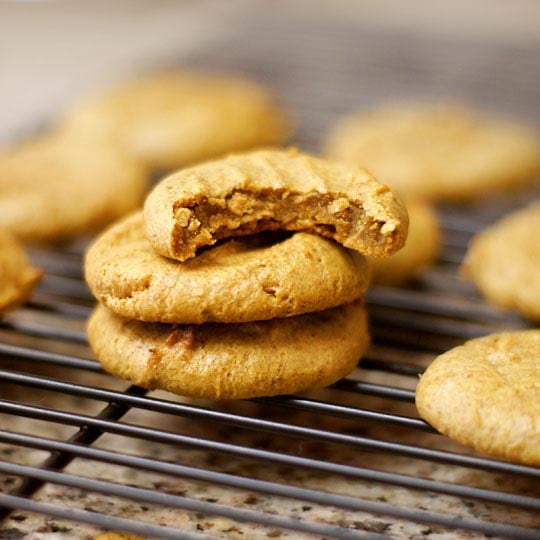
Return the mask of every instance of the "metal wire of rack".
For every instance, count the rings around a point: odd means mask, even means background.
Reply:
[[[285,396],[227,404],[182,400],[168,394],[149,392],[105,375],[87,347],[83,324],[92,308],[92,299],[81,275],[81,248],[33,248],[31,257],[48,272],[30,302],[0,323],[0,455],[0,505],[2,512],[1,538],[19,537],[37,522],[43,531],[84,536],[72,523],[85,524],[87,537],[105,528],[162,538],[267,537],[312,538],[428,538],[452,532],[458,537],[540,538],[540,469],[479,456],[446,440],[416,415],[413,405],[416,378],[435,355],[464,340],[498,330],[528,327],[520,317],[483,304],[471,285],[459,279],[457,269],[471,236],[513,205],[521,204],[530,194],[502,202],[439,209],[446,240],[439,262],[406,288],[370,287],[367,298],[374,344],[356,371],[327,390],[305,396]],[[333,117],[335,100],[323,95],[302,95],[311,82],[308,75],[292,85],[286,75],[301,65],[312,79],[323,57],[339,58],[339,51],[358,36],[343,28],[337,41],[335,28],[317,28],[317,51],[307,50],[305,38],[314,28],[295,22],[295,58],[280,55],[279,45],[292,51],[289,28],[266,19],[221,50],[202,53],[192,60],[198,65],[218,65],[252,72],[283,92],[301,120],[299,145],[313,149],[312,128],[323,129],[322,119]],[[242,45],[255,35],[259,38],[248,52]],[[410,64],[406,48],[399,51],[400,60]],[[371,69],[385,71],[378,65],[384,46]],[[334,64],[332,73],[344,76]]]

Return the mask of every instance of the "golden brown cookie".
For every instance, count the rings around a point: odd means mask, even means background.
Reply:
[[[32,267],[22,247],[11,234],[4,230],[0,230],[0,315],[22,303],[27,299],[33,287],[40,279],[43,273],[42,271]]]
[[[238,324],[173,325],[142,322],[121,318],[101,306],[97,307],[88,324],[88,336],[91,347],[106,371],[146,388],[166,390],[177,394],[200,398],[217,399],[239,399],[302,392],[326,386],[333,383],[353,370],[368,345],[365,310],[361,301],[338,308],[284,319]]]
[[[152,167],[160,169],[169,169],[222,155],[229,152],[283,142],[288,134],[289,129],[283,113],[265,90],[253,82],[240,78],[184,71],[165,71],[144,76],[117,86],[97,97],[88,99],[75,106],[66,119],[66,123],[76,128],[98,133],[109,133],[127,149],[128,153]]]
[[[417,200],[411,200],[405,202],[409,218],[409,230],[405,246],[389,258],[369,258],[372,271],[372,281],[377,284],[390,285],[399,285],[411,278],[422,269],[435,261],[441,248],[441,236],[436,213],[434,209],[430,204]]]
[[[109,142],[92,137],[65,131],[58,131],[0,153],[0,225],[12,231],[16,236],[31,241],[54,241],[69,238],[77,234],[96,230],[142,204],[142,199],[147,187],[147,176],[144,169]]]
[[[95,536],[93,540],[145,540],[144,537],[137,535],[139,534],[128,533],[117,531],[110,531],[108,532],[99,533],[99,534]]]
[[[287,317],[334,307],[358,299],[365,290],[369,281],[369,267],[364,257],[322,237],[306,233],[297,233],[285,238],[265,233],[231,240],[204,251],[196,257],[182,263],[159,255],[152,248],[145,236],[143,219],[140,212],[123,220],[107,231],[90,246],[85,259],[85,273],[87,282],[96,298],[116,314],[129,318],[152,322],[183,323],[219,322],[234,323]]]
[[[540,465],[540,330],[523,331],[495,334],[472,340],[439,356],[427,369],[421,378],[416,391],[416,405],[421,416],[439,431],[458,442],[490,455],[537,466]]]
[[[540,229],[540,201],[507,216],[478,234],[471,241],[462,270],[464,274],[469,276],[489,301],[500,306],[517,310],[533,320],[540,321],[540,241],[537,234]]]
[[[144,537],[130,533],[121,532],[113,531],[108,532],[104,532],[97,535],[92,540],[145,540]]]
[[[345,246],[367,255],[386,256],[400,248],[405,241],[408,225],[406,210],[386,186],[379,183],[362,169],[320,159],[290,149],[286,150],[266,150],[234,155],[177,172],[160,182],[146,199],[144,212],[147,235],[154,248],[164,256],[184,260],[194,256],[198,248],[214,244],[219,239],[273,229],[301,230],[332,238]]]
[[[399,104],[372,111],[349,115],[342,120],[329,135],[326,145],[326,153],[334,158],[364,166],[407,198],[417,197],[435,199],[465,200],[502,190],[506,190],[538,180],[540,173],[540,143],[536,134],[514,122],[498,119],[485,118],[463,106],[441,103],[437,104]]]

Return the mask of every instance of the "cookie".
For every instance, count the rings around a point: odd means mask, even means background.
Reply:
[[[130,533],[121,532],[113,531],[103,532],[93,537],[93,540],[145,540],[144,538],[138,535]]]
[[[492,303],[502,307],[514,309],[533,320],[540,321],[540,241],[536,235],[540,228],[540,201],[514,212],[477,234],[470,243],[462,269],[463,274],[471,278],[482,293]]]
[[[26,300],[35,284],[39,281],[43,273],[41,270],[32,267],[22,247],[10,233],[0,230],[0,315],[12,309]]]
[[[266,150],[234,155],[180,171],[166,178],[156,186],[146,199],[144,210],[147,235],[154,248],[162,255],[182,261],[194,256],[198,248],[214,244],[218,240],[232,236],[245,235],[273,229],[299,230],[316,233],[333,239],[347,247],[367,255],[386,256],[401,248],[406,238],[408,221],[405,208],[394,196],[386,185],[382,185],[362,169],[320,159],[291,150]]]
[[[416,405],[421,416],[439,431],[458,442],[490,455],[535,466],[540,466],[540,330],[523,331],[495,334],[472,340],[439,356],[427,369],[421,378],[416,391]]]
[[[178,394],[197,398],[220,399],[240,399],[302,392],[326,386],[338,380],[353,370],[368,344],[365,309],[360,301],[346,306],[290,318],[238,324],[173,325],[141,322],[119,317],[102,306],[97,307],[88,324],[89,343],[106,371],[145,388],[166,390]]]
[[[431,264],[436,260],[441,247],[441,236],[436,213],[433,207],[428,203],[417,200],[406,201],[406,206],[409,217],[409,230],[405,246],[389,258],[371,258],[370,263],[372,271],[372,281],[377,284],[396,286],[402,284],[413,277],[423,268]]]
[[[66,124],[87,131],[110,134],[126,148],[128,152],[151,167],[158,169],[170,169],[215,157],[234,151],[283,142],[288,135],[290,130],[283,113],[265,90],[253,82],[240,78],[184,71],[165,71],[144,76],[121,84],[97,97],[88,99],[74,106],[66,119]]]
[[[97,239],[87,252],[85,262],[86,280],[97,299],[118,315],[150,322],[183,323],[221,322],[232,323],[287,317],[334,307],[357,299],[364,293],[369,281],[369,270],[366,258],[355,252],[347,250],[330,240],[307,233],[296,233],[289,237],[261,234],[226,241],[183,263],[160,256],[152,248],[145,236],[142,214],[138,213],[121,221]]]
[[[404,196],[456,201],[476,198],[482,195],[514,188],[537,180],[540,173],[540,143],[536,134],[514,122],[498,119],[485,118],[463,106],[440,103],[436,104],[403,104],[350,115],[344,118],[329,135],[325,152],[330,156],[347,162],[358,163],[372,171],[381,181],[386,182]]]
[[[60,130],[0,153],[0,226],[9,229],[17,236],[29,241],[56,241],[72,237],[78,234],[96,230],[142,204],[143,196],[147,188],[147,174],[143,168],[108,141]]]

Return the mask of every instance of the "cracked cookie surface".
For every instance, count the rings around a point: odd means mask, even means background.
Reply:
[[[351,372],[368,346],[368,338],[365,309],[360,301],[337,308],[290,318],[238,324],[173,325],[142,322],[119,317],[102,306],[97,307],[88,323],[89,343],[106,371],[146,388],[166,390],[180,395],[211,399],[240,399],[302,392],[327,386]]]
[[[97,299],[118,315],[150,322],[185,323],[220,322],[233,323],[293,316],[313,311],[319,311],[356,300],[364,293],[369,281],[369,269],[366,259],[362,255],[344,248],[332,241],[309,233],[280,234],[270,233],[232,239],[206,250],[188,261],[181,262],[163,257],[153,250],[144,233],[144,225],[141,212],[122,220],[100,236],[88,249],[85,259],[86,280]]]
[[[265,230],[280,229],[311,232],[331,238],[347,247],[367,255],[388,256],[403,245],[406,237],[408,221],[405,208],[386,186],[379,183],[366,170],[320,159],[291,150],[266,150],[234,155],[180,171],[166,178],[156,186],[146,199],[144,213],[147,236],[154,248],[162,255],[179,260],[186,260],[195,255],[198,248],[213,244],[226,237],[252,234]]]
[[[421,378],[416,390],[416,405],[421,417],[442,433],[460,443],[497,457],[538,466],[540,461],[540,330],[523,331],[495,334],[472,340],[439,356],[427,369]]]
[[[25,301],[29,295],[33,287],[40,279],[43,273],[41,270],[32,267],[23,248],[15,238],[5,230],[0,230],[0,315],[1,315]]]

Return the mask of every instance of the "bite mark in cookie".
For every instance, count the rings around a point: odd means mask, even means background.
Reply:
[[[408,221],[405,208],[394,196],[387,186],[380,184],[364,170],[312,157],[293,150],[266,150],[232,156],[180,171],[163,180],[147,198],[144,211],[147,235],[154,248],[162,255],[182,261],[193,257],[199,248],[210,245],[230,236],[249,235],[265,230],[280,229],[311,232],[333,239],[347,247],[367,255],[388,256],[403,245],[406,237]]]

